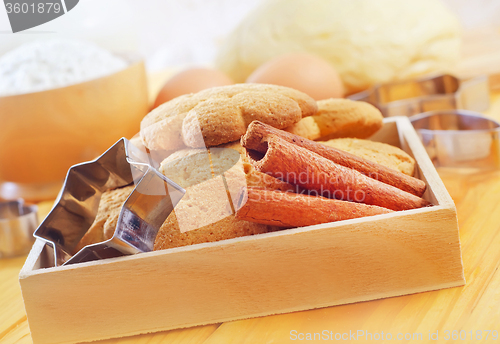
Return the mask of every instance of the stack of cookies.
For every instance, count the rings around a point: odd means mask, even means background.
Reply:
[[[264,233],[281,229],[386,213],[397,210],[411,209],[428,205],[421,197],[425,189],[423,182],[412,177],[416,163],[408,154],[396,147],[364,140],[372,135],[382,127],[382,116],[379,110],[367,103],[341,99],[329,99],[317,102],[306,94],[286,87],[260,84],[239,84],[208,89],[194,94],[180,96],[154,109],[141,122],[140,141],[155,158],[162,157],[160,172],[187,190],[186,194],[160,228],[154,246],[156,250]],[[326,179],[317,184],[308,180],[304,182],[290,177],[290,173],[305,173],[306,179],[316,176],[335,177],[332,171],[355,181],[335,182]],[[354,186],[353,190],[369,190],[372,200],[343,197],[331,193],[347,187]],[[103,228],[99,214],[92,228]],[[123,197],[113,203],[118,209],[127,197]],[[98,212],[111,213],[108,205],[103,205]],[[108,234],[94,237],[102,239]]]

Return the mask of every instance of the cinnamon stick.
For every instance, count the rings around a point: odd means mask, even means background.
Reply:
[[[393,212],[392,211],[381,207],[313,196],[255,188],[247,188],[245,195],[243,190],[237,207],[236,218],[249,221],[270,225],[284,227],[299,227],[344,220]]]
[[[367,176],[393,186],[397,188],[415,195],[421,197],[425,191],[426,185],[423,181],[379,164],[338,149],[321,144],[270,126],[258,121],[254,121],[248,126],[246,134],[241,139],[242,145],[251,149],[264,153],[266,150],[266,145],[263,138],[270,135],[275,135],[286,141],[307,149],[320,155],[340,165],[359,171]]]
[[[374,179],[370,178],[355,170],[338,164],[319,155],[307,149],[286,141],[275,135],[265,136],[263,143],[267,146],[263,157],[249,154],[252,163],[256,170],[266,173],[291,184],[298,185],[328,198],[333,198],[379,206],[394,210],[405,210],[423,207],[429,205],[429,202],[412,194]],[[243,145],[248,149],[255,149],[254,145],[249,145],[249,141],[243,141]]]

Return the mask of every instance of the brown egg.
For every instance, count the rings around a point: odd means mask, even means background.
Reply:
[[[155,107],[181,95],[185,94],[194,93],[212,87],[230,85],[235,83],[223,73],[215,69],[201,68],[192,68],[179,72],[167,81],[160,91],[155,101],[154,106]]]
[[[272,84],[290,87],[306,93],[316,100],[320,100],[330,98],[341,98],[344,94],[344,88],[341,80],[337,72],[332,65],[317,56],[305,53],[293,53],[282,55],[270,60],[259,67],[250,75],[246,81],[248,83],[261,83]]]

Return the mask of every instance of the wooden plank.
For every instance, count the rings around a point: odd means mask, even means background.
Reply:
[[[24,320],[15,327],[2,338],[0,336],[0,344],[32,344],[32,340],[30,334],[27,321],[24,316]]]
[[[181,329],[162,332],[142,335],[128,337],[126,338],[118,338],[93,342],[97,344],[116,344],[120,343],[125,344],[140,344],[163,343],[175,344],[188,343],[202,343],[218,328],[219,324],[214,324],[212,325],[201,326],[185,329]]]
[[[25,311],[18,280],[18,276],[20,268],[27,256],[20,256],[20,257],[8,259],[0,259],[0,339],[19,324],[26,319]]]
[[[182,329],[130,337],[106,340],[95,342],[101,344],[129,343],[140,344],[161,343],[178,344],[190,342],[191,343],[201,343],[207,339],[217,328],[220,324],[213,324],[215,325],[200,326],[187,329]],[[30,333],[26,316],[23,316],[21,320],[8,331],[4,335],[0,336],[0,344],[25,344],[32,343],[32,339]]]
[[[497,268],[491,279],[484,288],[481,297],[464,323],[463,328],[465,331],[476,330],[496,330],[500,333],[500,287],[500,270]]]
[[[7,339],[11,331],[24,332],[30,332],[27,326],[26,315],[19,285],[18,274],[26,259],[26,255],[18,257],[9,259],[0,259],[0,341],[2,342]],[[53,202],[49,201],[38,204],[38,216],[39,220],[45,218],[52,206]],[[31,342],[31,338],[28,340]]]

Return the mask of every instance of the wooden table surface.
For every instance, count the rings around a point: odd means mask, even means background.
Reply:
[[[206,344],[229,343],[280,343],[301,342],[299,334],[332,332],[332,335],[360,331],[372,333],[373,340],[361,335],[355,342],[373,342],[377,336],[391,334],[393,339],[404,338],[400,342],[414,343],[428,342],[429,333],[438,333],[439,342],[444,342],[447,334],[454,337],[453,331],[460,331],[468,337],[464,340],[449,340],[458,343],[481,343],[500,342],[500,338],[493,340],[492,333],[486,340],[487,331],[500,331],[500,239],[500,171],[479,173],[472,175],[453,171],[439,170],[440,174],[457,207],[465,275],[467,283],[461,287],[346,305],[258,318],[110,340],[100,341],[99,344],[129,343],[170,343],[189,344],[202,343]],[[0,260],[0,343],[32,343],[17,276],[27,256]],[[500,38],[497,31],[494,37],[478,48],[476,40],[471,40],[470,46],[491,52],[487,57],[482,57],[470,52],[466,66],[469,71],[474,64],[477,70],[484,68],[485,63],[499,61]],[[500,121],[500,93],[492,94],[492,104],[486,114]],[[40,212],[43,217],[50,209],[50,202],[40,204]],[[342,342],[350,342],[345,334]],[[423,336],[418,340],[417,333]],[[471,334],[475,340],[470,340]]]

